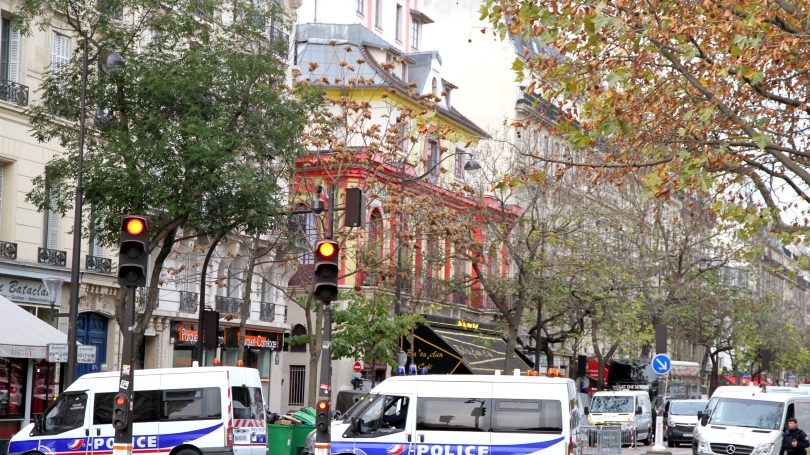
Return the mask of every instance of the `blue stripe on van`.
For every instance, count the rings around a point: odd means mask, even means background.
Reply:
[[[357,439],[353,442],[332,442],[331,451],[334,455],[349,453],[357,455],[527,455],[539,452],[564,441],[563,436],[546,441],[539,441],[526,444],[488,445],[444,444],[414,443],[393,443],[389,442],[381,443],[365,439]]]

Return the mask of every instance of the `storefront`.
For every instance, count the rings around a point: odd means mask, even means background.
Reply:
[[[476,323],[463,320],[429,315],[423,315],[430,325],[419,325],[414,332],[414,362],[418,369],[426,368],[430,374],[492,374],[503,369],[506,347],[506,343],[500,334],[502,330],[497,325]],[[514,350],[513,367],[524,372],[531,369],[519,351]],[[410,365],[411,354],[408,339],[403,339],[401,345],[408,357],[408,365]]]
[[[269,384],[271,375],[274,371],[273,365],[280,369],[280,358],[283,342],[283,333],[279,332],[248,329],[243,342],[245,349],[245,357],[244,366],[258,369],[266,397],[269,396]],[[171,342],[173,346],[173,367],[191,367],[195,357],[194,351],[198,335],[197,324],[186,322],[172,322],[171,327]],[[238,365],[239,327],[219,326],[219,345],[214,349],[205,350],[202,363],[207,366],[219,365],[228,366],[234,366]]]
[[[67,336],[21,307],[0,295],[0,312],[3,316],[0,326],[0,453],[4,453],[10,438],[25,425],[31,421],[33,415],[41,413],[57,392],[54,380],[58,364],[48,364],[47,359],[47,344],[66,344]]]

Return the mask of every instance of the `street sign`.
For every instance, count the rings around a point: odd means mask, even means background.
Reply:
[[[47,348],[48,362],[53,363],[63,363],[67,362],[68,356],[68,344],[47,344]]]
[[[81,345],[77,347],[77,363],[82,364],[92,364],[96,363],[96,345]]]
[[[362,363],[359,361],[355,361],[353,365],[353,371],[356,373],[360,373],[362,369]]]
[[[652,365],[654,370],[657,374],[662,375],[666,374],[670,371],[671,367],[671,361],[669,357],[665,354],[657,354],[652,361]]]

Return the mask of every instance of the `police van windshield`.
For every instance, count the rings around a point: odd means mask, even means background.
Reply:
[[[711,424],[733,426],[768,429],[773,430],[779,429],[783,414],[784,404],[780,403],[764,401],[729,398],[721,398],[718,402],[711,415],[709,421]]]
[[[598,395],[593,398],[590,411],[594,413],[633,413],[634,398],[631,396],[610,396]]]

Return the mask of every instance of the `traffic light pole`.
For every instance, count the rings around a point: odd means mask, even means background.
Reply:
[[[113,455],[132,455],[133,443],[132,426],[132,405],[134,385],[134,367],[133,330],[135,322],[135,297],[136,287],[130,285],[127,289],[127,299],[125,315],[125,324],[119,385],[119,389],[116,401],[121,394],[126,396],[123,419],[124,424],[121,429],[114,425],[115,431],[113,450]]]
[[[331,449],[331,352],[332,320],[332,301],[323,301],[324,307],[323,334],[322,341],[320,375],[318,394],[318,405],[316,411],[316,422],[315,455],[331,455]],[[332,182],[329,187],[328,221],[327,234],[327,240],[333,240],[334,232],[335,193],[336,185]],[[322,403],[326,403],[326,408],[322,409]]]

